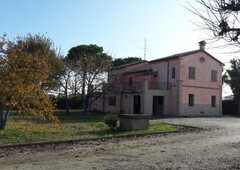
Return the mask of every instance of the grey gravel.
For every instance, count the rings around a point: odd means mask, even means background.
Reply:
[[[168,170],[177,169],[200,169],[204,170],[211,169],[240,169],[240,118],[232,117],[220,117],[218,118],[173,118],[153,120],[173,124],[198,127],[203,130],[185,131],[181,133],[174,133],[155,135],[150,135],[141,137],[95,141],[81,142],[69,144],[54,145],[0,149],[0,169],[49,169],[118,169],[164,169]]]

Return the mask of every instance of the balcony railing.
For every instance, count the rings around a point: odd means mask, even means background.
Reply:
[[[171,88],[171,84],[166,82],[156,82],[148,81],[148,89],[151,90],[170,90]],[[130,82],[126,82],[122,83],[122,90],[127,91],[139,91],[143,89],[143,82],[136,82],[128,83]]]
[[[157,90],[170,90],[171,88],[171,84],[166,82],[155,82],[149,81],[148,84],[148,89]]]
[[[126,83],[122,83],[122,89],[128,91],[138,91],[143,89],[143,82],[134,82],[130,83],[128,82],[124,82]]]

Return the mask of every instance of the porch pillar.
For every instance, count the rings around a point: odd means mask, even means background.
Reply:
[[[219,88],[219,94],[220,92],[219,97],[219,116],[222,116],[222,85],[220,85]]]
[[[120,87],[119,90],[119,114],[123,113],[122,112],[122,82],[119,87]]]
[[[149,81],[145,80],[141,83],[143,83],[142,86],[142,93],[141,97],[142,95],[141,104],[141,113],[143,114],[147,114],[148,113],[146,104],[147,104],[146,100],[147,94],[146,94],[148,90],[148,82]]]
[[[178,117],[181,113],[181,109],[182,99],[182,80],[178,80],[177,82],[176,91],[176,114]]]

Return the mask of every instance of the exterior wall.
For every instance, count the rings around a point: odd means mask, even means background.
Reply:
[[[98,99],[92,99],[94,100],[91,106],[91,111],[110,112],[119,113],[120,111],[120,96],[115,94],[106,94],[105,99],[103,96],[96,98]],[[116,104],[115,106],[109,105],[109,97],[111,96],[115,96],[116,98]]]
[[[133,112],[133,107],[130,107],[130,106],[133,102],[133,100],[131,94],[127,93],[123,94],[122,95],[122,104],[121,113],[126,113],[127,114]]]
[[[158,82],[167,82],[168,78],[167,77],[168,72],[167,65],[168,65],[166,61],[160,61],[162,62],[157,62],[151,63],[150,69],[151,67],[155,73],[155,71],[158,72]]]
[[[219,88],[219,87],[222,83],[222,68],[221,64],[205,53],[204,52],[200,52],[192,55],[186,56],[181,58],[180,63],[180,80],[183,80],[183,87],[184,85],[195,86],[204,87],[215,88]],[[195,79],[193,80],[188,78],[189,74],[189,67],[194,67],[196,68],[196,72]],[[211,70],[216,70],[217,72],[217,82],[212,82],[211,79]],[[200,57],[204,57],[206,61],[202,62],[200,61]]]
[[[173,59],[175,60],[170,60],[169,63],[169,81],[172,86],[175,86],[176,85],[178,80],[180,80],[180,60],[178,59]],[[175,78],[172,78],[172,70],[173,66],[175,69]]]
[[[142,82],[144,83],[143,100],[143,113],[148,115],[152,115],[153,113],[153,96],[164,96],[164,106],[163,115],[170,115],[171,111],[171,91],[169,90],[149,90],[148,87],[148,82],[146,81]]]
[[[150,75],[143,75],[143,73],[136,73],[123,75],[120,82],[129,82],[129,77],[133,77],[133,82],[142,82],[142,86],[138,93],[133,91],[123,92],[120,98],[120,94],[114,94],[117,96],[116,101],[116,106],[109,106],[107,95],[105,99],[105,111],[119,112],[129,114],[133,114],[134,95],[141,95],[141,104],[140,113],[149,115],[153,115],[153,96],[164,96],[164,104],[163,115],[190,116],[220,116],[222,113],[221,109],[222,105],[221,96],[222,72],[223,66],[217,61],[204,52],[200,52],[187,56],[185,56],[180,58],[150,63],[150,68],[155,72],[157,72],[157,77]],[[171,89],[167,90],[154,90],[149,87],[156,82],[160,82],[167,83],[168,80],[171,85]],[[103,106],[103,98],[100,98],[94,103],[92,108],[102,110]],[[124,72],[148,64],[147,62],[123,68]],[[189,79],[189,67],[195,67],[195,79]],[[217,70],[217,82],[211,82],[211,70]],[[194,94],[194,106],[188,106],[189,94]],[[216,96],[216,107],[211,107],[211,96]],[[172,78],[172,68],[175,67],[175,78]]]
[[[180,113],[180,116],[196,115],[197,116],[219,116],[220,114],[220,107],[219,89],[212,89],[196,88],[182,87],[182,88],[185,93],[182,94],[182,101]],[[194,94],[194,106],[188,106],[188,95],[190,94]],[[216,107],[211,107],[211,96],[216,96]]]
[[[222,65],[204,52],[200,52],[195,54],[183,57],[180,61],[180,78],[182,81],[182,88],[180,104],[179,116],[219,116],[222,114],[221,107],[221,95],[222,73]],[[195,79],[189,79],[189,67],[195,67]],[[211,70],[217,70],[217,82],[211,82]],[[188,106],[189,94],[194,94],[194,106]],[[211,96],[216,96],[216,107],[211,107]],[[201,62],[199,58],[204,57],[205,61]]]

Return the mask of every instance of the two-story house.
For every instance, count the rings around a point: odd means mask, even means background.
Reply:
[[[105,112],[109,111],[117,113],[137,113],[153,115],[196,116],[222,116],[222,73],[224,64],[205,51],[205,41],[199,41],[200,49],[170,56],[150,61],[143,61],[129,64],[113,68],[109,73],[109,82],[115,82],[113,89],[103,94],[102,97],[92,101],[91,110],[105,111]]]

